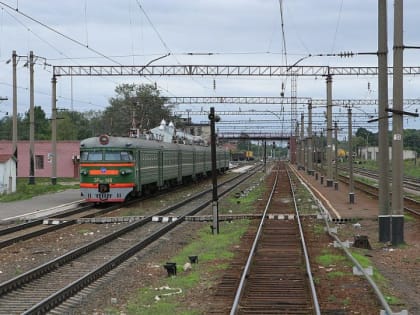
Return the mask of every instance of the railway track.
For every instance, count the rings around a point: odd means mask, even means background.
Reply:
[[[43,314],[51,310],[72,296],[124,262],[133,255],[177,226],[184,221],[186,216],[194,215],[211,203],[211,192],[205,191],[153,215],[163,215],[176,212],[177,220],[169,223],[160,223],[152,222],[152,215],[130,224],[111,234],[90,243],[5,282],[0,285],[0,314]],[[252,173],[236,177],[224,183],[220,196],[225,194],[250,177]],[[57,314],[66,312],[60,309]]]
[[[233,272],[228,274],[222,279],[217,295],[223,303],[219,303],[215,313],[226,313],[226,307],[222,306],[231,303],[230,314],[320,314],[316,311],[319,309],[314,287],[309,269],[309,262],[305,259],[306,251],[302,246],[301,239],[303,239],[298,219],[295,215],[294,197],[285,164],[277,172],[277,176],[262,219],[255,236],[251,239],[249,233],[246,237],[253,243],[244,267],[240,268],[238,262],[229,269]],[[263,219],[275,214],[279,216],[283,215],[287,219],[269,220]],[[238,276],[238,270],[242,272],[242,276]]]
[[[66,227],[76,223],[78,218],[82,218],[93,217],[101,215],[121,207],[121,205],[115,205],[104,208],[96,208],[91,204],[87,205],[83,205],[71,210],[63,212],[54,216],[54,219],[60,219],[58,223],[53,225],[47,225],[43,224],[44,218],[31,221],[16,225],[0,230],[0,248],[3,248],[19,242],[43,235]]]
[[[420,179],[415,177],[409,176],[404,176],[403,179],[403,184],[404,188],[416,191],[420,191]],[[369,170],[364,168],[358,167],[353,167],[353,170],[354,174],[362,175],[363,176],[377,181],[378,179],[378,172],[373,170]],[[348,168],[344,166],[339,166],[339,170],[344,172],[348,172]],[[392,184],[392,175],[390,171],[389,180],[390,184]]]
[[[53,225],[45,225],[43,220],[49,220],[46,218],[38,219],[16,225],[11,226],[7,228],[0,229],[0,249],[12,245],[16,243],[46,234],[66,227],[77,223],[77,219],[86,218],[97,217],[113,211],[125,206],[142,201],[148,198],[155,198],[160,194],[155,194],[150,196],[146,196],[120,204],[114,204],[105,206],[101,206],[101,208],[94,207],[94,204],[82,205],[75,209],[64,211],[53,216],[52,219],[60,219]],[[168,191],[161,191],[161,193],[165,193]]]
[[[420,216],[420,203],[417,201],[411,198],[405,196],[404,199],[404,210],[408,212],[417,216]],[[354,183],[355,188],[360,190],[376,198],[378,198],[379,194],[379,188],[356,180]],[[349,180],[347,176],[341,175],[339,175],[339,180],[347,184]]]

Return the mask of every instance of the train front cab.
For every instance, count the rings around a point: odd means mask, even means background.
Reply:
[[[81,150],[80,179],[80,185],[81,195],[89,202],[96,202],[100,203],[107,202],[122,202],[132,193],[135,188],[135,162],[132,151],[126,150],[106,148],[102,149],[96,148],[91,149]]]

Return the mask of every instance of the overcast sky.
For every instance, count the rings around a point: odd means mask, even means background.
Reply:
[[[46,58],[49,65],[108,65],[118,63],[126,65],[143,65],[160,56],[170,53],[171,55],[152,64],[182,65],[186,64],[215,65],[290,65],[308,54],[328,54],[348,51],[359,52],[377,52],[377,1],[369,0],[202,0],[110,0],[106,1],[92,0],[56,1],[48,0],[21,0],[17,1],[0,1],[0,96],[10,98],[0,104],[0,118],[12,110],[12,65],[7,62],[15,49],[20,57],[18,65],[18,112],[23,113],[29,109],[29,86],[28,69],[24,65],[30,50],[36,55]],[[103,110],[114,93],[115,86],[121,83],[146,83],[155,82],[166,96],[279,96],[284,84],[286,96],[290,96],[290,79],[279,78],[237,77],[144,77],[73,77],[59,77],[57,87],[58,108],[79,110]],[[377,77],[333,77],[333,99],[364,99],[369,100],[377,98]],[[51,67],[42,65],[44,59],[39,59],[35,68],[35,104],[40,105],[49,116],[51,112]],[[404,41],[406,45],[420,46],[419,26],[420,0],[404,0]],[[353,58],[325,57],[306,58],[298,65],[361,66],[377,66],[377,56],[358,56]],[[297,97],[326,98],[325,78],[312,78],[297,79]],[[405,77],[404,88],[404,98],[420,98],[420,77]],[[393,1],[388,1],[389,65],[392,65]],[[420,50],[404,50],[404,66],[420,66]],[[420,118],[408,118],[404,120],[405,128],[420,128]],[[280,110],[279,106],[254,105],[240,109]],[[217,110],[238,109],[238,105],[231,106],[214,104]],[[374,107],[364,107],[354,112],[374,112]],[[203,105],[195,106],[178,106],[180,111],[187,108],[200,109]],[[418,104],[405,109],[411,112],[420,109]],[[389,81],[389,94],[392,98],[392,80]],[[345,121],[344,115],[337,115],[334,119]],[[206,117],[194,117],[197,122]],[[53,33],[47,26],[62,34]],[[25,15],[41,22],[36,23]],[[365,123],[367,119],[361,119],[360,124]],[[299,106],[299,113],[305,109]],[[289,110],[289,105],[285,105],[285,110]],[[283,32],[282,25],[281,12],[283,16]],[[214,90],[213,79],[217,85]]]

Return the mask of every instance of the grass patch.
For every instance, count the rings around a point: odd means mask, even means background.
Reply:
[[[380,286],[385,287],[387,286],[387,282],[383,275],[374,267],[370,259],[364,255],[363,249],[359,252],[353,251],[351,254],[359,263],[363,268],[368,268],[366,267],[372,266],[373,268],[373,280]]]
[[[327,275],[328,278],[331,279],[343,277],[351,274],[340,271],[332,271],[331,273],[330,271]]]
[[[385,298],[388,303],[388,304],[393,305],[401,305],[402,303],[402,301],[398,298],[394,296],[385,296]]]
[[[200,284],[210,287],[213,283],[208,279],[209,275],[217,274],[211,271],[226,269],[229,265],[229,260],[234,256],[233,249],[233,245],[238,244],[242,236],[248,228],[250,220],[238,220],[231,223],[221,222],[220,227],[220,233],[217,235],[213,235],[207,226],[200,230],[196,238],[191,243],[184,247],[180,253],[168,260],[177,263],[177,276],[163,279],[156,285],[161,288],[167,286],[172,289],[155,290],[157,288],[141,288],[134,297],[130,299],[125,310],[128,315],[135,314],[156,315],[154,314],[169,315],[177,314],[190,315],[201,314],[199,310],[191,310],[181,302],[189,292]],[[199,261],[198,265],[192,264],[192,270],[184,272],[182,267],[188,260],[188,256],[197,255]],[[165,293],[179,292],[171,295],[165,295]],[[160,263],[165,264],[166,261]]]
[[[9,194],[0,194],[0,202],[9,202],[29,199],[35,196],[61,191],[68,189],[78,189],[79,185],[78,181],[72,178],[62,178],[57,180],[58,184],[52,186],[50,178],[35,178],[35,185],[28,185],[29,180],[26,178],[18,178],[16,185],[16,192]]]
[[[257,200],[262,196],[265,190],[265,186],[260,184],[262,182],[255,183],[255,180],[254,183],[250,185],[251,188],[249,190],[241,192],[241,190],[236,190],[229,194],[229,195],[226,199],[225,197],[226,205],[222,208],[227,211],[223,211],[222,210],[223,214],[238,213],[244,214],[245,213],[254,213],[254,205]]]
[[[317,263],[325,267],[331,266],[344,261],[346,260],[346,257],[342,255],[332,254],[327,250],[324,250],[322,255],[316,257],[315,259]]]
[[[324,226],[321,224],[314,224],[313,226],[313,230],[314,234],[319,235],[325,234]]]
[[[407,222],[413,222],[417,220],[411,215],[412,214],[407,213],[405,213],[404,216],[404,220]]]

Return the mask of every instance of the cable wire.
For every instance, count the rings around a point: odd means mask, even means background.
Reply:
[[[338,32],[341,19],[342,10],[343,6],[343,0],[341,0],[339,11],[338,18],[336,25],[335,32],[333,38],[333,40],[331,48],[331,52],[332,54],[335,48],[335,45]]]
[[[55,33],[63,37],[72,42],[89,50],[98,55],[99,55],[108,60],[119,65],[123,65],[122,64],[115,60],[109,57],[97,50],[93,48],[86,45],[78,40],[71,37],[59,31],[40,21],[21,11],[17,8],[16,9],[5,3],[1,1],[0,0],[0,4],[5,7],[15,12],[34,22]]]

